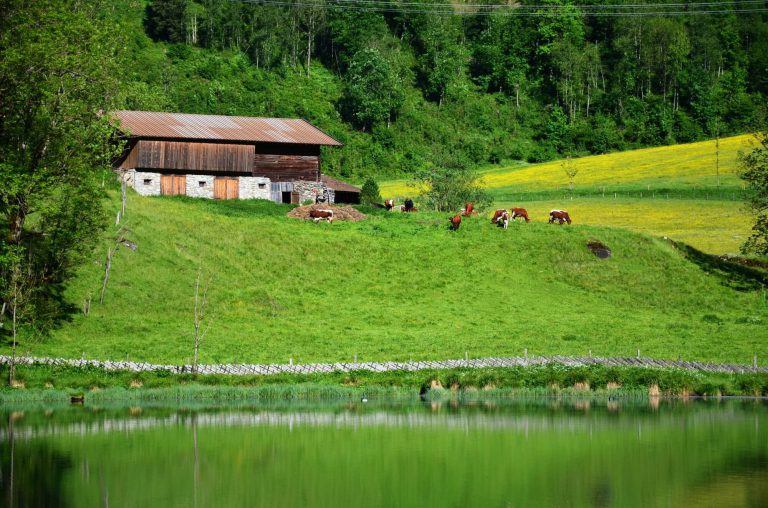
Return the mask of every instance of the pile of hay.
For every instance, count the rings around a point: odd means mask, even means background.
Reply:
[[[310,210],[325,209],[323,210],[332,209],[334,212],[334,220],[353,221],[358,221],[366,219],[366,215],[349,206],[342,207],[328,204],[314,204],[312,205],[298,207],[290,211],[287,215],[292,218],[309,219]]]

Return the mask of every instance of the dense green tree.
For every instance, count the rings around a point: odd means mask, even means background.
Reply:
[[[757,145],[750,151],[742,156],[741,161],[743,172],[741,176],[747,183],[751,194],[750,205],[754,215],[754,224],[752,230],[752,234],[742,248],[745,253],[755,253],[761,255],[768,255],[768,131],[764,131],[756,136]]]
[[[172,42],[184,42],[186,39],[186,27],[185,23],[187,14],[187,0],[153,0],[146,8],[146,16],[145,20],[147,32],[156,40]]]
[[[390,122],[402,104],[404,99],[403,88],[399,78],[386,58],[376,48],[367,48],[358,52],[353,59],[348,70],[343,100],[344,108],[352,122],[364,129],[368,129],[378,122]]]
[[[55,304],[63,282],[70,276],[84,254],[89,254],[104,224],[101,201],[101,168],[107,167],[117,148],[111,142],[115,132],[107,112],[119,101],[119,38],[115,36],[116,26],[103,17],[109,3],[100,1],[42,0],[35,1],[9,0],[0,21],[0,194],[0,223],[4,223],[7,233],[0,238],[0,293],[5,302],[12,290],[14,274],[29,274],[24,284],[35,297],[30,300],[38,320],[55,318],[58,310]]]

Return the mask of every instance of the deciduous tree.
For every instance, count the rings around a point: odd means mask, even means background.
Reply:
[[[100,172],[115,154],[114,129],[107,113],[119,99],[119,30],[106,20],[107,2],[93,1],[40,0],[36,1],[8,0],[0,20],[0,173],[0,224],[5,226],[6,234],[0,236],[0,292],[6,302],[20,263],[27,265],[35,289],[34,316],[42,321],[58,313],[61,285],[71,274],[84,254],[90,252],[104,223]]]
[[[754,224],[752,228],[752,234],[742,247],[743,252],[764,255],[768,255],[768,131],[764,131],[756,135],[757,145],[751,150],[741,156],[741,162],[743,169],[741,176],[747,183],[751,192],[750,205],[754,215]]]

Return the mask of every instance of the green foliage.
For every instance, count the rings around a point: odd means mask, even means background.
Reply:
[[[480,210],[491,204],[492,199],[488,193],[481,185],[478,174],[473,170],[469,169],[466,163],[454,154],[444,154],[435,166],[427,170],[421,171],[417,176],[417,185],[421,190],[421,202],[429,209],[441,212],[459,211],[468,202],[472,202]]]
[[[0,221],[9,233],[0,239],[0,294],[7,303],[13,273],[24,273],[34,313],[29,313],[43,326],[60,317],[62,284],[69,279],[84,256],[91,253],[105,223],[102,206],[103,171],[121,148],[113,141],[115,131],[110,118],[103,113],[112,109],[119,99],[118,81],[121,41],[103,14],[104,2],[77,3],[49,0],[33,3],[12,0],[5,6],[0,28],[0,88],[3,98],[0,102]]]
[[[360,200],[361,204],[369,205],[380,204],[382,203],[382,198],[379,189],[379,187],[375,180],[369,177],[364,183],[361,189]]]
[[[154,0],[146,10],[141,3],[117,0],[110,9],[119,23],[114,32],[128,34],[130,57],[119,73],[127,108],[219,114],[304,117],[344,142],[343,150],[323,150],[324,171],[347,179],[362,181],[367,177],[410,177],[430,166],[446,151],[457,153],[472,166],[514,159],[538,161],[652,145],[694,141],[712,134],[712,119],[721,120],[720,136],[752,129],[765,114],[765,83],[758,78],[766,65],[768,21],[734,12],[729,15],[678,17],[584,17],[579,6],[563,1],[551,1],[534,16],[510,16],[502,9],[479,16],[454,16],[407,11],[386,13],[325,8],[323,4],[299,7],[202,0]]]
[[[757,146],[741,157],[741,163],[744,170],[741,176],[747,183],[751,192],[750,205],[755,217],[755,222],[752,229],[753,233],[744,245],[742,250],[747,253],[754,253],[762,255],[768,255],[768,132],[762,132],[756,136]]]
[[[374,124],[385,121],[389,124],[402,105],[405,97],[401,84],[393,68],[376,48],[367,48],[356,53],[347,72],[343,99],[343,108],[352,123],[365,129],[370,129]]]

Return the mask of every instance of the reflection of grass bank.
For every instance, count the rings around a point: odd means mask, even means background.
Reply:
[[[648,396],[649,389],[657,390],[662,396],[695,395],[737,395],[753,396],[768,395],[768,374],[745,373],[741,374],[709,373],[676,369],[655,369],[636,367],[608,367],[602,366],[571,367],[556,365],[505,368],[427,370],[414,372],[398,371],[382,373],[363,371],[305,375],[287,374],[264,376],[211,376],[171,375],[166,372],[110,372],[92,368],[70,368],[39,366],[17,366],[18,378],[24,384],[24,388],[0,390],[0,402],[23,401],[66,402],[72,394],[85,394],[89,404],[113,400],[160,401],[164,400],[255,401],[312,400],[413,399],[420,395],[429,399],[460,398],[470,400],[488,397],[565,396],[631,397]]]

